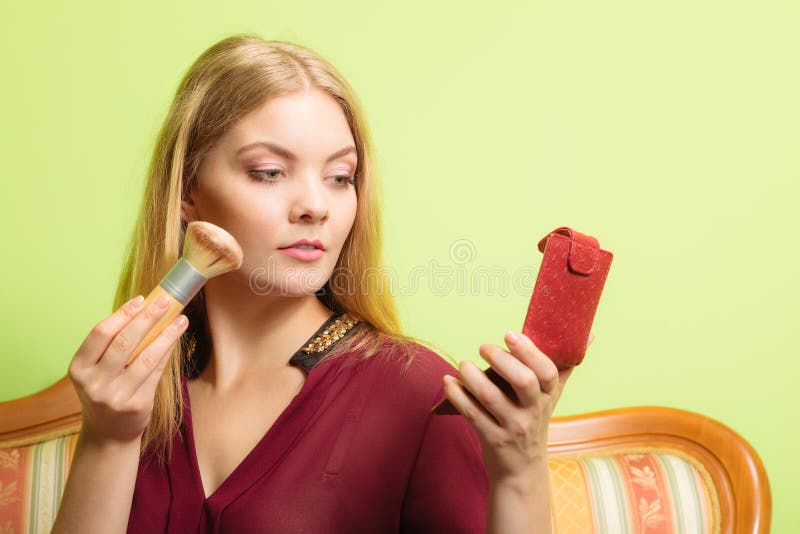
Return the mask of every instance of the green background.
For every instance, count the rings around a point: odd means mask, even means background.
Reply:
[[[2,209],[0,219],[3,235],[0,401],[31,393],[60,379],[77,347],[93,325],[109,313],[124,249],[137,209],[154,137],[182,73],[205,48],[230,33],[248,32],[305,44],[332,61],[354,85],[364,103],[384,178],[386,249],[406,330],[485,367],[476,350],[480,342],[501,344],[504,331],[520,328],[540,257],[535,242],[562,224],[595,236],[616,255],[594,326],[596,341],[569,383],[556,414],[563,415],[633,405],[666,405],[700,412],[728,424],[752,443],[766,464],[773,491],[775,532],[793,532],[800,523],[800,511],[792,497],[798,477],[798,306],[798,147],[800,143],[800,6],[796,1],[548,2],[243,2],[141,2],[118,5],[100,0],[80,3],[6,3],[0,16]],[[507,281],[506,289],[473,280],[485,271]],[[439,270],[439,286],[431,287],[435,268]]]

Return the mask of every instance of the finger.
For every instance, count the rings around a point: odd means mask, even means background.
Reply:
[[[536,346],[529,337],[521,333],[515,332],[508,332],[505,337],[505,341],[512,355],[518,358],[533,371],[539,380],[541,392],[549,394],[555,390],[559,383],[558,369],[553,361]]]
[[[474,397],[469,394],[467,388],[455,378],[447,374],[444,378],[444,390],[447,397],[456,409],[466,418],[468,422],[474,426],[479,434],[487,439],[500,434],[502,430],[493,418],[479,403]]]
[[[482,358],[486,360],[496,372],[510,384],[517,396],[519,405],[527,407],[536,403],[541,394],[539,380],[532,370],[519,360],[500,347],[490,344],[484,344],[479,347],[479,352]]]
[[[114,338],[138,313],[145,298],[141,294],[123,304],[109,316],[95,325],[78,349],[73,359],[74,364],[84,367],[96,365]]]
[[[487,413],[501,426],[506,426],[509,420],[514,407],[512,402],[484,372],[471,361],[463,360],[459,367],[460,381],[483,409]]]
[[[593,333],[591,332],[590,332],[587,343],[587,347],[594,341],[595,337]]]
[[[166,369],[169,374],[172,370],[168,369],[172,360],[166,355],[159,363],[156,369],[150,374],[133,394],[130,398],[129,403],[131,406],[136,407],[143,412],[147,412],[152,419],[153,416],[153,410],[155,403],[156,392]]]
[[[151,372],[140,386],[134,393],[131,399],[132,404],[143,406],[154,403],[154,399],[161,380],[165,372],[172,372],[169,368],[172,360],[168,355],[172,353],[170,349],[161,360],[155,370]]]
[[[136,317],[116,335],[98,364],[97,368],[99,372],[112,376],[117,376],[121,372],[130,356],[141,341],[163,315],[169,307],[169,299],[164,294],[150,302]]]
[[[550,407],[551,413],[555,408],[558,403],[563,392],[567,381],[571,375],[575,367],[571,367],[566,369],[560,370],[558,372],[559,387],[552,393],[550,395],[551,406]]]
[[[126,398],[134,396],[151,379],[157,384],[175,345],[179,340],[188,326],[188,320],[185,315],[181,314],[172,321],[139,355],[125,370],[118,378],[120,395]]]
[[[564,391],[563,390],[565,385],[567,381],[571,375],[575,367],[574,366],[563,370],[558,371],[559,376],[560,390]]]

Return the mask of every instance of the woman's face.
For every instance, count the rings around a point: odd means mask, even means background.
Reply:
[[[248,284],[254,293],[298,296],[313,294],[329,279],[355,218],[357,202],[353,179],[357,162],[355,146],[345,115],[334,99],[322,91],[315,89],[273,98],[245,116],[222,136],[207,154],[199,167],[196,185],[182,204],[182,215],[186,221],[204,220],[224,228],[238,241],[244,253],[243,264],[239,270],[226,274]],[[304,250],[292,246],[300,240],[316,241],[323,249]]]

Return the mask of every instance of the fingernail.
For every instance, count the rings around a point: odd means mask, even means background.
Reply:
[[[133,308],[137,308],[141,306],[145,299],[143,295],[138,295],[138,296],[132,299],[131,298],[130,304]]]
[[[169,298],[165,295],[161,295],[156,301],[156,306],[160,309],[164,309],[168,306],[169,302]]]
[[[512,331],[508,331],[507,334],[508,341],[511,343],[517,343],[519,340],[519,336],[515,333]]]

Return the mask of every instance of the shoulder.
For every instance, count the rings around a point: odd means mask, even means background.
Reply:
[[[360,374],[382,383],[382,395],[414,400],[421,409],[428,410],[444,396],[443,385],[443,375],[457,376],[456,368],[435,351],[419,343],[412,341],[401,342],[393,340],[386,340],[377,352],[359,363]]]
[[[391,372],[399,373],[404,375],[409,373],[418,379],[430,379],[435,378],[440,379],[445,374],[455,374],[456,368],[442,356],[430,348],[416,341],[408,340],[402,342],[392,339],[386,339],[372,357],[378,365]]]

